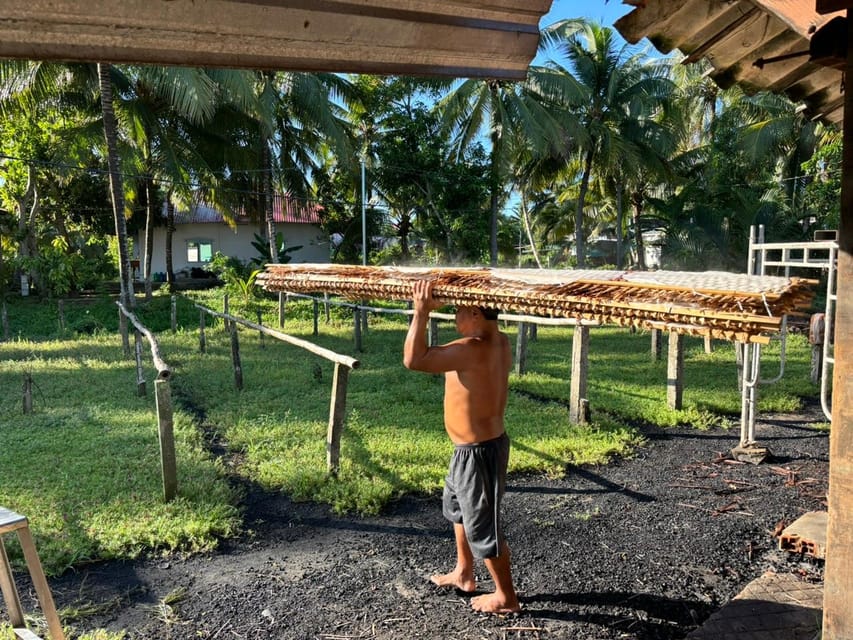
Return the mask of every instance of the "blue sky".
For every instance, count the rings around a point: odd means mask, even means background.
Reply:
[[[561,19],[579,17],[584,17],[609,26],[618,19],[632,10],[632,6],[622,4],[620,0],[610,0],[606,2],[602,0],[554,0],[551,10],[544,16],[540,23],[540,28],[548,25]]]

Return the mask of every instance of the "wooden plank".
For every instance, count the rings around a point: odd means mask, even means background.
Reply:
[[[51,640],[65,640],[64,632],[56,611],[55,605],[38,555],[28,526],[17,530],[19,542],[44,616],[45,616],[50,634]]]
[[[276,330],[261,326],[247,320],[233,316],[217,312],[197,304],[196,307],[215,317],[223,318],[228,323],[240,324],[253,329],[261,331],[279,340],[293,345],[299,347],[333,362],[339,362],[344,365],[354,369],[360,367],[360,362],[356,359],[349,356],[341,355],[302,339],[294,337]]]
[[[853,125],[853,92],[849,87],[845,93],[844,114],[846,125],[843,129],[841,185],[841,214],[838,239],[840,249],[837,260],[837,299],[835,316],[833,384],[828,503],[827,555],[825,567],[822,636],[823,640],[848,640],[853,637],[853,609],[850,605],[853,594],[853,427],[853,315]],[[848,16],[846,78],[853,78],[853,16]]]
[[[41,640],[41,638],[27,628],[13,628],[13,631],[16,637],[20,640]]]
[[[24,615],[20,600],[11,570],[11,566],[8,559],[2,539],[0,537],[0,590],[3,596],[12,626],[17,627],[25,626]]]
[[[27,521],[26,517],[8,509],[0,507],[0,534],[10,532],[27,525]]]
[[[347,1],[323,2],[206,0],[203,12],[195,2],[148,2],[144,0],[5,0],[0,5],[0,57],[48,60],[90,61],[107,60],[111,62],[304,71],[458,77],[484,77],[523,80],[538,45],[538,21],[546,12],[551,0],[521,1],[512,9],[477,0],[389,3]]]

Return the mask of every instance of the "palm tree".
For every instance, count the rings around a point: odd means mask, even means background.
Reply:
[[[524,136],[532,146],[539,150],[551,149],[561,138],[557,124],[549,111],[547,102],[541,92],[539,73],[531,68],[529,81],[522,83],[515,83],[499,80],[464,80],[438,104],[447,129],[455,135],[454,147],[456,156],[461,158],[464,150],[485,133],[490,146],[489,209],[490,213],[489,236],[490,264],[496,267],[498,255],[497,233],[500,205],[506,197],[506,187],[511,175],[511,140],[517,136]]]
[[[561,153],[568,151],[578,159],[578,184],[575,211],[575,248],[578,267],[585,267],[584,209],[594,172],[605,173],[608,166],[639,166],[644,160],[645,149],[631,133],[646,126],[660,109],[661,102],[672,94],[673,84],[668,78],[668,66],[658,61],[648,60],[639,54],[629,55],[627,45],[618,46],[612,29],[592,23],[578,24],[574,21],[568,30],[566,23],[557,23],[543,31],[543,41],[556,48],[561,55],[553,58],[536,75],[541,91],[564,127],[566,143]]]
[[[319,149],[327,144],[343,157],[352,157],[350,141],[336,101],[348,95],[349,84],[346,79],[334,74],[290,73],[261,73],[255,80],[256,95],[253,104],[227,108],[216,121],[215,126],[224,127],[232,147],[225,151],[213,149],[220,155],[218,171],[225,177],[219,184],[219,201],[230,210],[243,211],[263,222],[272,260],[279,261],[272,202],[274,192],[287,193],[296,198],[307,198],[310,191],[308,178],[318,165]]]
[[[147,299],[151,297],[151,255],[153,247],[153,229],[158,199],[156,195],[161,184],[167,188],[167,277],[170,284],[175,279],[171,265],[171,234],[174,222],[174,197],[183,202],[192,201],[197,186],[203,185],[213,194],[219,178],[200,151],[205,148],[200,136],[210,137],[205,128],[213,119],[220,105],[226,101],[249,105],[254,98],[251,88],[251,72],[232,70],[206,70],[194,68],[131,66],[122,69],[121,81],[123,99],[119,105],[121,119],[138,159],[137,172],[142,178],[141,190],[145,192],[146,214],[143,274]],[[229,144],[225,139],[220,144]]]

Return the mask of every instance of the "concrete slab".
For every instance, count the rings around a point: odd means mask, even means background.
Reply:
[[[686,640],[814,640],[819,637],[822,618],[823,586],[802,581],[792,574],[780,574],[768,572],[748,584],[745,589],[717,612],[710,616],[702,626],[687,636]]]

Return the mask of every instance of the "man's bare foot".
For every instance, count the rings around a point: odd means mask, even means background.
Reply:
[[[430,577],[431,582],[440,587],[452,587],[458,589],[463,592],[468,593],[472,592],[476,590],[476,581],[473,577],[464,575],[460,571],[455,571],[445,574],[437,574]]]
[[[485,613],[506,614],[519,612],[521,608],[517,598],[508,599],[507,597],[495,593],[491,593],[472,598],[471,605],[474,610]]]

